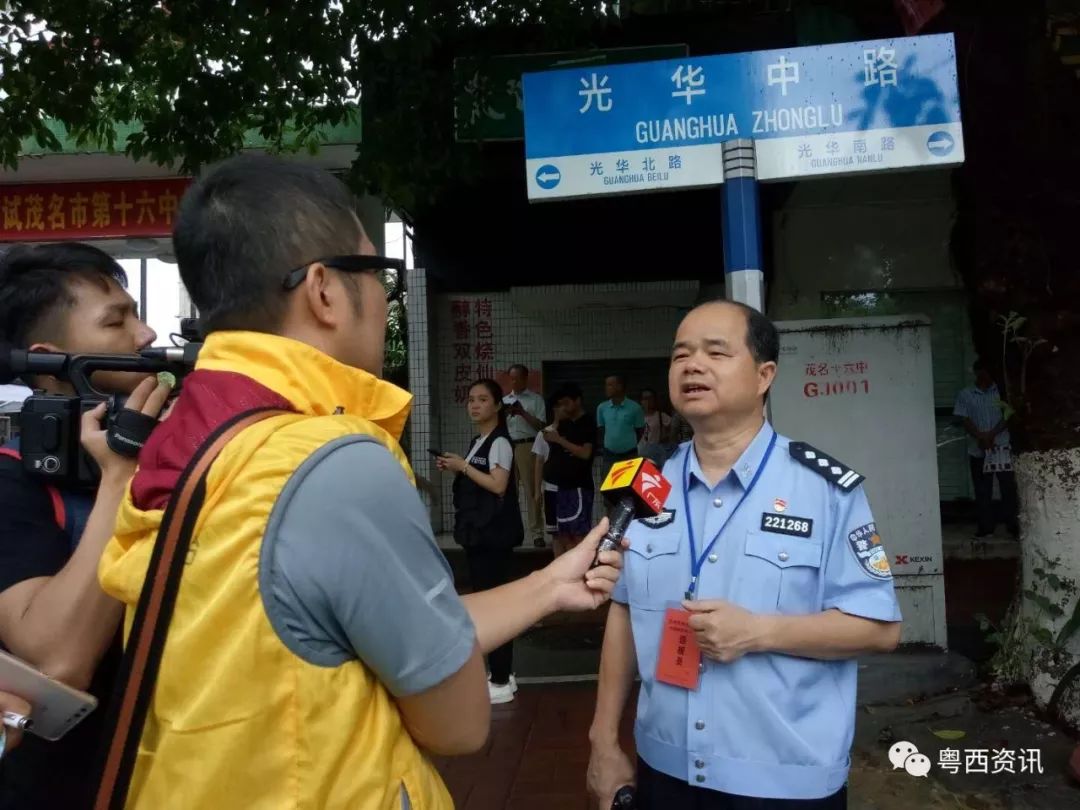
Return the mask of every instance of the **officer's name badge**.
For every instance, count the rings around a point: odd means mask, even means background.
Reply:
[[[670,525],[675,519],[676,510],[669,510],[665,509],[656,515],[651,517],[640,519],[639,522],[647,528],[654,529],[659,529]]]
[[[808,518],[775,514],[763,512],[761,518],[761,531],[799,537],[808,538],[812,535],[813,520]]]
[[[876,579],[885,580],[892,578],[887,556],[880,537],[876,529],[876,524],[871,522],[857,528],[848,534],[849,546],[865,573]]]

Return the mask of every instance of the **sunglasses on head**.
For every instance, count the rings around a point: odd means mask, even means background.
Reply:
[[[305,279],[311,265],[318,264],[343,272],[352,273],[360,273],[364,272],[379,273],[383,271],[393,270],[396,274],[393,281],[384,274],[380,274],[380,280],[386,290],[387,300],[392,302],[399,298],[403,287],[403,274],[405,270],[405,261],[398,259],[375,255],[349,255],[323,258],[313,260],[288,272],[283,281],[283,287],[287,292],[296,289]]]

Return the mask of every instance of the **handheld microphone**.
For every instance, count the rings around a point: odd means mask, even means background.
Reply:
[[[641,457],[614,463],[601,486],[601,492],[612,507],[609,517],[609,528],[599,545],[593,566],[597,565],[600,552],[620,549],[623,536],[632,520],[653,516],[661,512],[672,488],[671,484],[650,460]]]
[[[632,786],[626,785],[619,789],[614,798],[611,810],[634,810],[635,806],[635,792]]]

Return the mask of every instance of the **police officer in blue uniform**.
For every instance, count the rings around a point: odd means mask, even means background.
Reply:
[[[680,446],[663,470],[674,486],[663,514],[631,524],[623,575],[615,591],[605,633],[596,710],[590,733],[589,787],[603,810],[621,786],[635,783],[639,810],[845,808],[849,755],[854,731],[857,655],[894,650],[900,638],[900,616],[887,559],[858,473],[813,447],[777,435],[763,416],[764,399],[776,373],[779,344],[777,329],[764,315],[744,305],[721,301],[691,311],[677,330],[669,376],[671,402],[694,428],[694,439]],[[635,728],[637,767],[618,746],[618,726],[636,674],[642,678]]]

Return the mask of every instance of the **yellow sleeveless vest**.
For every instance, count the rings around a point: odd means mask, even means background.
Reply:
[[[315,666],[296,656],[280,641],[265,614],[258,587],[259,557],[263,534],[278,494],[297,467],[318,448],[344,435],[369,434],[387,447],[412,479],[412,472],[396,440],[408,415],[410,395],[364,372],[341,365],[304,344],[266,334],[226,333],[211,336],[200,355],[199,368],[239,372],[283,395],[302,413],[271,417],[247,429],[228,445],[210,470],[206,496],[182,579],[153,701],[143,732],[127,805],[131,810],[215,810],[226,807],[247,810],[401,810],[403,790],[413,810],[449,810],[453,803],[437,772],[405,731],[396,703],[370,670],[356,660],[334,667]],[[116,531],[103,556],[99,574],[105,590],[126,605],[125,638],[129,632],[162,512],[137,510],[128,495],[118,515]],[[318,526],[312,526],[311,543],[319,543]]]

